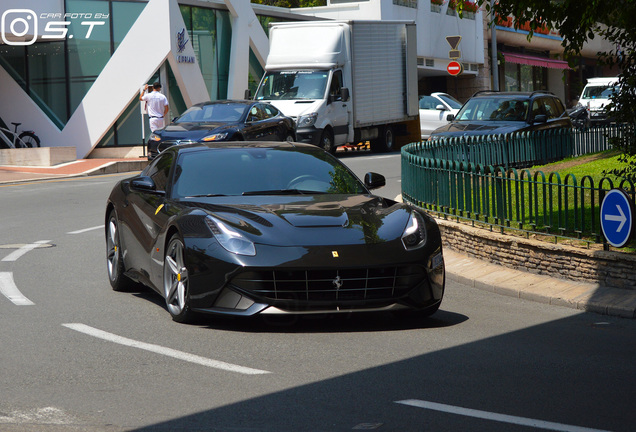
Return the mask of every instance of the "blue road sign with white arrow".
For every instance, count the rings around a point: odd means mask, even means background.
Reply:
[[[630,239],[632,234],[634,207],[628,195],[621,190],[617,189],[611,189],[605,196],[602,202],[600,212],[600,222],[603,233],[608,243],[615,247],[623,247]]]

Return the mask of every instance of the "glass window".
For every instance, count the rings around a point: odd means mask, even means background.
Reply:
[[[430,96],[422,96],[420,99],[419,103],[419,107],[420,109],[431,110],[435,110],[437,104],[441,104],[434,97]]]
[[[342,70],[337,70],[333,72],[329,93],[333,101],[338,101],[342,100],[341,90],[343,86],[343,75]]]
[[[31,96],[36,100],[40,100],[44,104],[50,108],[49,113],[57,123],[65,124],[69,117],[67,101],[67,95],[64,42],[60,41],[53,42],[39,43],[28,46],[27,52],[27,56],[29,76],[29,88]]]
[[[123,40],[126,35],[145,7],[146,3],[132,2],[125,2],[117,1],[112,3],[112,21],[113,33],[112,37],[115,51],[119,45]]]
[[[164,153],[160,154],[155,163],[151,164],[146,172],[146,175],[152,178],[156,186],[156,191],[166,191],[168,179],[173,158],[173,153],[169,152]]]
[[[73,38],[67,38],[68,72],[70,87],[70,114],[74,111],[86,94],[111,57],[111,45],[110,22],[106,20],[95,20],[87,21],[80,19],[72,19],[68,27],[69,33]],[[109,15],[109,2],[105,1],[75,0],[66,0],[66,13],[85,13]],[[89,26],[84,23],[90,22],[95,25]]]
[[[26,77],[26,46],[20,46],[0,44],[0,64],[23,89],[26,89],[27,84],[25,79]]]
[[[544,109],[543,103],[538,99],[533,100],[532,109],[532,118],[534,118],[538,115],[545,114]]]
[[[446,94],[439,94],[438,97],[446,102],[451,108],[452,109],[460,109],[462,105],[461,103],[451,96]]]
[[[179,162],[181,173],[175,184],[174,194],[178,197],[185,197],[210,194],[227,195],[296,193],[295,188],[306,192],[334,194],[363,193],[364,189],[358,180],[337,160],[331,155],[310,149],[290,151],[286,149],[256,148],[228,148],[211,151],[190,152],[181,156]]]
[[[272,118],[278,115],[278,111],[276,108],[271,105],[263,104],[259,105],[264,113],[266,119],[267,118]]]

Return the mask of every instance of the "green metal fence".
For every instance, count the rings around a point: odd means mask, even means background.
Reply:
[[[542,164],[567,157],[599,152],[610,148],[607,137],[634,132],[634,127],[612,125],[583,131],[574,130],[449,139],[410,144],[402,148],[402,196],[405,201],[444,215],[483,223],[501,230],[512,229],[537,234],[582,240],[589,243],[604,243],[599,219],[600,205],[606,192],[615,187],[625,189],[634,201],[636,197],[634,184],[626,181],[615,184],[610,178],[602,178],[596,185],[591,175],[578,179],[570,173],[563,178],[557,173],[532,172],[524,167]]]

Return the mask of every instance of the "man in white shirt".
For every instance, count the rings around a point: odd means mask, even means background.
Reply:
[[[154,91],[148,93],[148,85],[146,84],[142,93],[139,97],[139,101],[146,101],[146,107],[149,117],[150,128],[153,133],[156,130],[164,127],[164,118],[168,115],[169,105],[167,98],[161,93],[161,84],[158,82],[154,82],[153,87]]]

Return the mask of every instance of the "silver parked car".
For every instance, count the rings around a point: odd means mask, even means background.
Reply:
[[[454,98],[446,93],[437,92],[427,96],[421,96],[419,100],[419,110],[421,133],[422,140],[428,138],[433,130],[445,125],[449,122],[448,117],[449,114],[456,115],[462,104]]]

